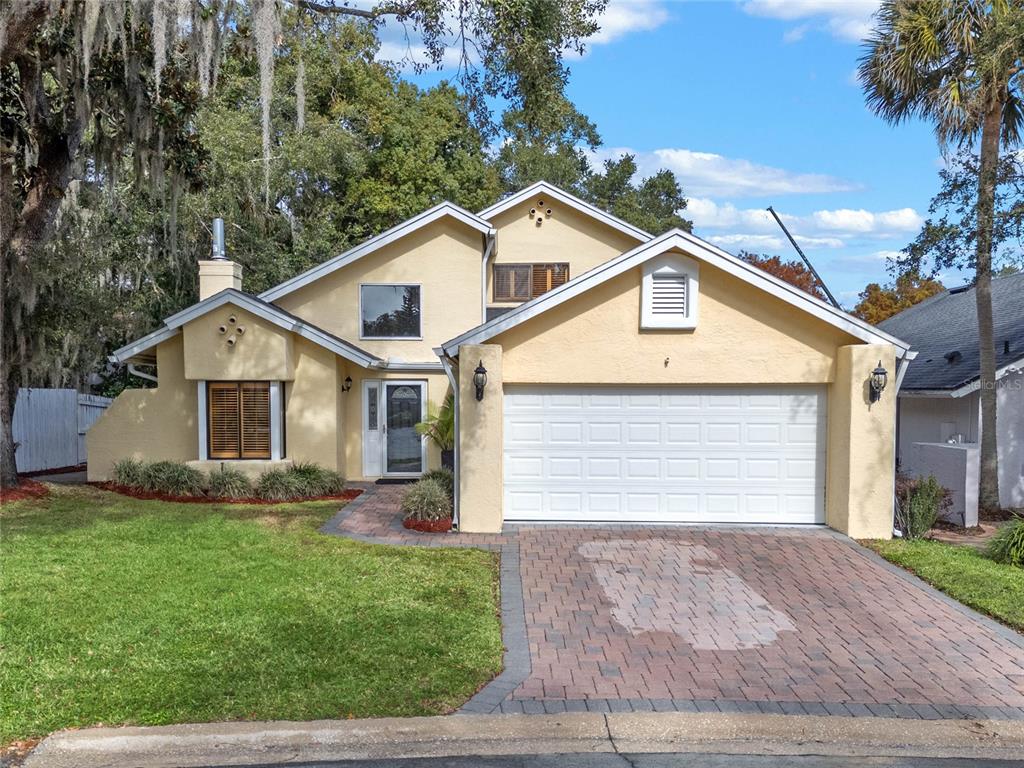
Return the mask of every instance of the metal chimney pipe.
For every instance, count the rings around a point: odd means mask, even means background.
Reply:
[[[218,217],[214,219],[213,224],[212,257],[213,260],[226,260],[225,240],[224,231],[224,220]]]

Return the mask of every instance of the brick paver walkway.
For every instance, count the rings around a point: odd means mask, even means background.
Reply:
[[[511,526],[505,534],[420,535],[401,528],[397,508],[402,486],[377,486],[325,525],[324,531],[382,543],[492,548],[501,550],[506,670],[467,705],[466,711],[534,712],[648,710],[735,711],[941,718],[1024,718],[1024,638],[947,598],[842,536],[820,529],[635,526]]]

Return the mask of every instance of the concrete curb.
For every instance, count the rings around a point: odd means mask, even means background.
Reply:
[[[25,768],[195,768],[202,766],[246,766],[324,761],[496,755],[599,753],[689,753],[957,758],[1019,760],[1024,751],[1024,723],[1005,721],[919,721],[772,715],[679,713],[610,714],[582,713],[538,716],[478,715],[343,721],[219,723],[152,727],[104,728],[58,732],[45,739],[25,761]]]

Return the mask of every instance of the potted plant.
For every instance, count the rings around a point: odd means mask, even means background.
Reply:
[[[443,467],[454,470],[455,418],[453,395],[449,392],[440,408],[428,403],[428,414],[426,419],[415,426],[417,433],[430,439],[440,448]]]
[[[404,516],[403,523],[404,528],[425,532],[448,532],[452,526],[452,502],[448,492],[436,478],[425,478],[411,485],[402,498],[401,507]]]

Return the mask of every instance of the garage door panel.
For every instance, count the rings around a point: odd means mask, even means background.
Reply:
[[[505,515],[508,520],[813,523],[824,522],[824,491],[825,392],[823,388],[663,388],[509,387],[505,394]]]

